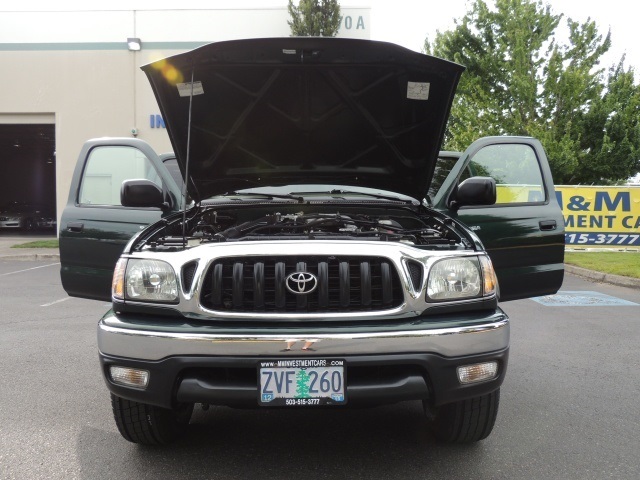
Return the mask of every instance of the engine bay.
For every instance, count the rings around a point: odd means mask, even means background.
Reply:
[[[471,243],[451,219],[435,212],[428,213],[405,207],[385,208],[362,206],[321,204],[313,205],[262,204],[258,205],[213,206],[199,207],[185,214],[184,229],[182,216],[178,215],[162,221],[138,243],[137,248],[163,249],[197,245],[203,243],[292,240],[354,240],[396,242],[429,248],[444,248],[448,249],[469,248]]]

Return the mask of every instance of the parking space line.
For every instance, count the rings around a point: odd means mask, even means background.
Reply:
[[[41,305],[39,306],[44,307],[48,307],[65,301],[70,299],[72,297],[66,297],[52,302]]]
[[[0,276],[6,276],[10,275],[29,271],[42,268],[58,265],[60,265],[60,262],[57,262],[57,263],[46,265],[34,267],[27,269],[11,272],[0,274]]]
[[[530,299],[545,306],[570,307],[587,307],[610,306],[639,306],[636,303],[605,294],[601,292],[591,291],[566,291],[562,290],[554,295],[549,295]]]

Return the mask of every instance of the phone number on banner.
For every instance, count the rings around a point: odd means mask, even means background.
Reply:
[[[633,245],[640,246],[640,234],[608,234],[598,233],[565,233],[565,244],[598,245],[624,245],[626,246]]]

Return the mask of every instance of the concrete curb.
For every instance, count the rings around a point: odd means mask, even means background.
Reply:
[[[579,276],[595,282],[606,283],[624,287],[640,289],[640,279],[605,273],[586,269],[571,265],[565,264],[565,272],[571,274]]]
[[[26,253],[24,254],[16,254],[0,255],[0,260],[18,260],[23,261],[46,260],[55,260],[59,261],[60,257],[59,253]]]

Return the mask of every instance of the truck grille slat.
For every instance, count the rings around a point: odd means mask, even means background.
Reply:
[[[217,264],[211,269],[212,275],[211,274],[212,280],[212,303],[215,309],[222,305],[222,296],[223,286],[222,277],[223,269],[221,264]]]
[[[285,262],[277,262],[275,265],[274,286],[275,296],[275,305],[276,309],[283,309],[286,304],[286,298],[285,275]]]
[[[318,303],[319,309],[327,309],[329,305],[329,277],[328,262],[318,262]]]
[[[339,262],[339,274],[340,296],[340,306],[345,308],[349,306],[350,300],[350,286],[349,263],[347,262]]]
[[[391,286],[392,284],[392,280],[390,266],[386,261],[381,264],[381,273],[382,295],[382,303],[385,307],[392,303],[392,290]]]
[[[219,259],[209,266],[199,299],[203,307],[211,310],[253,313],[337,313],[374,311],[398,307],[404,302],[403,290],[399,275],[389,260],[381,257],[364,257],[312,256],[281,257],[277,261],[271,257],[236,257]],[[315,275],[315,289],[309,293],[294,293],[286,288],[287,276],[297,272]]]
[[[264,308],[264,284],[265,278],[264,267],[264,263],[260,262],[254,263],[253,288],[253,296],[254,304],[256,309],[260,309]]]
[[[232,296],[233,306],[235,309],[239,309],[243,307],[243,297],[245,289],[244,286],[244,279],[243,264],[239,262],[233,263],[233,269]]]
[[[371,275],[370,266],[369,262],[361,262],[360,265],[361,289],[361,302],[363,306],[370,306],[372,299],[371,293],[372,293]]]

